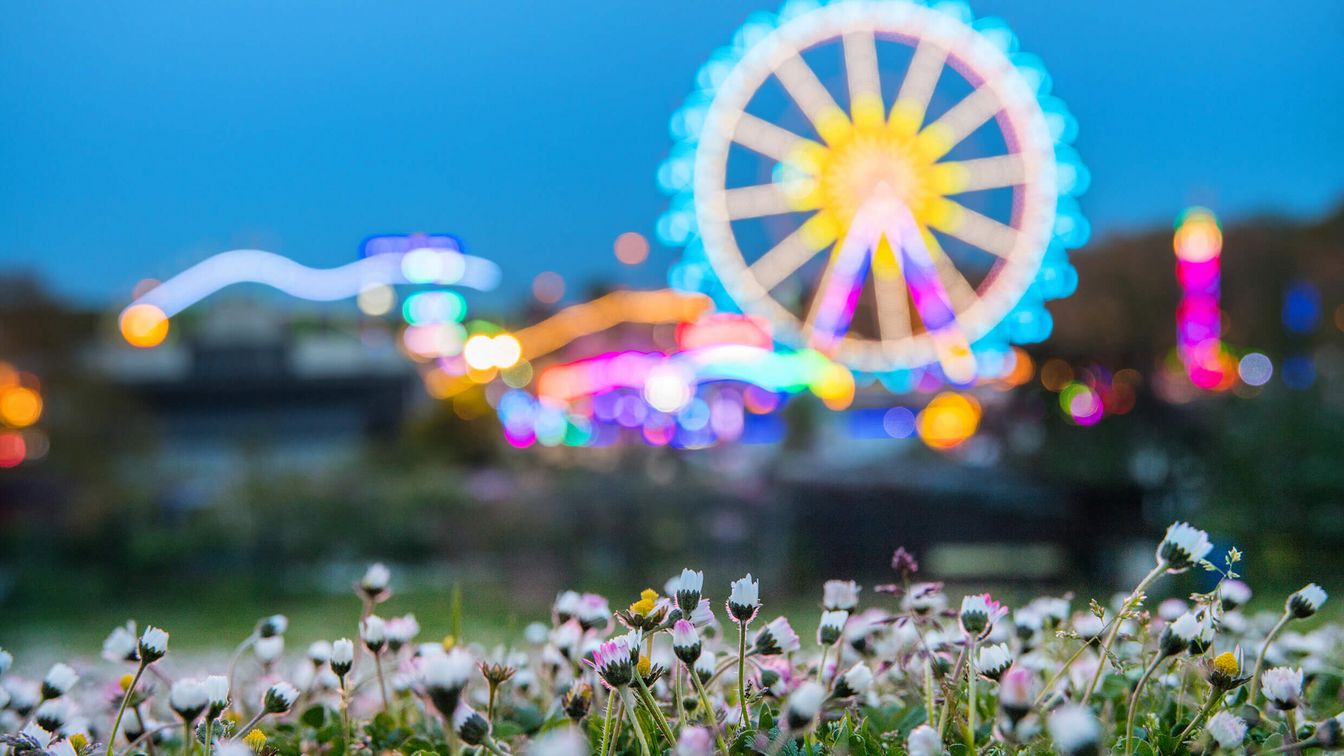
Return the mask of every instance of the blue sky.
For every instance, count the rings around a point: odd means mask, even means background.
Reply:
[[[538,270],[558,269],[575,289],[595,278],[648,287],[661,284],[673,251],[656,247],[648,263],[633,270],[615,263],[610,242],[627,229],[649,234],[664,205],[653,175],[670,144],[666,124],[710,50],[727,42],[748,13],[774,3],[729,2],[469,0],[187,3],[161,2],[53,2],[9,4],[0,39],[0,270],[33,269],[57,292],[94,304],[123,304],[137,279],[168,276],[216,251],[256,245],[323,268],[353,260],[358,241],[372,232],[451,231],[505,269],[505,296],[520,294]],[[1229,219],[1266,211],[1311,217],[1344,201],[1344,5],[1334,0],[1271,4],[1143,0],[1127,3],[979,0],[976,14],[1004,16],[1027,49],[1042,56],[1082,127],[1077,145],[1094,176],[1083,204],[1098,236],[1168,221],[1187,203],[1206,203]]]

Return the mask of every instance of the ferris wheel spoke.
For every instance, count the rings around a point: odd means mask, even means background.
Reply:
[[[904,338],[911,334],[912,328],[905,278],[899,268],[879,272],[875,263],[873,279],[880,337],[885,345]]]
[[[945,212],[939,213],[939,217],[931,224],[935,229],[1000,258],[1009,258],[1017,244],[1019,233],[1016,229],[968,208],[952,200],[943,200]]]
[[[783,214],[812,208],[797,206],[784,192],[782,185],[775,183],[727,189],[724,193],[724,202],[727,218],[731,220],[738,220]]]
[[[850,97],[851,112],[856,121],[880,123],[885,111],[881,93],[881,83],[875,37],[871,30],[846,33],[843,37],[844,58]]]
[[[969,192],[1013,186],[1025,183],[1026,177],[1026,164],[1020,152],[996,156],[960,161],[949,161],[936,164],[935,168],[943,182],[945,194],[952,195]]]
[[[788,161],[798,148],[808,145],[816,145],[814,141],[743,111],[732,136],[732,140],[760,154],[780,162]]]
[[[960,101],[924,130],[936,141],[941,154],[945,154],[973,133],[1002,109],[1002,104],[996,92],[988,86],[981,86]]]
[[[778,285],[809,261],[819,252],[835,240],[834,234],[827,231],[815,221],[815,215],[787,237],[773,247],[748,267],[748,272],[763,289],[768,292]]]
[[[976,290],[956,266],[927,227],[921,227],[921,234],[926,246],[930,251],[933,264],[956,312],[962,312],[976,302],[978,295]]]
[[[947,50],[927,40],[921,40],[918,44],[901,85],[891,115],[893,120],[902,117],[911,119],[910,127],[916,130],[922,125],[927,108],[946,62]]]
[[[831,141],[849,121],[817,75],[798,53],[784,59],[775,70],[774,74],[823,140]]]

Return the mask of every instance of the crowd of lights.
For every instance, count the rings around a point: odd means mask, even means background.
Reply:
[[[1085,243],[1090,231],[1075,199],[1089,184],[1089,175],[1072,146],[1078,125],[1061,100],[1051,95],[1051,79],[1036,56],[1019,52],[1015,35],[998,18],[975,19],[967,5],[958,1],[924,4],[859,0],[829,3],[792,1],[777,14],[757,13],[698,71],[695,90],[670,120],[675,145],[656,175],[661,188],[673,198],[656,229],[661,242],[684,249],[669,278],[674,287],[711,294],[720,307],[768,317],[783,345],[821,347],[861,373],[876,375],[896,393],[923,382],[930,371],[954,385],[1001,374],[1009,344],[1043,341],[1052,328],[1044,301],[1072,294],[1078,280],[1066,252]],[[851,244],[854,217],[882,180],[894,188],[919,225],[936,275],[894,255],[879,238]],[[778,80],[816,134],[815,139],[746,111],[754,92],[770,76]],[[787,213],[804,213],[802,224],[750,263],[739,246],[735,223]],[[930,228],[1002,259],[977,293],[937,244]],[[841,40],[850,107],[843,109],[799,51]],[[780,299],[781,285],[829,246],[834,247],[806,317]],[[998,122],[1009,144],[1009,154],[943,161],[951,148],[987,122]],[[929,99],[948,65],[971,78],[973,92],[932,123],[922,124]],[[875,39],[914,46],[914,54],[893,102],[886,103]],[[1015,192],[1012,225],[983,216],[950,197],[957,194],[1010,187]],[[727,188],[725,167],[731,151],[773,160],[772,183]],[[870,275],[873,282],[880,337],[866,338],[848,330],[856,285]],[[907,309],[907,295],[945,306]],[[947,291],[933,299],[934,283]]]
[[[37,425],[43,414],[44,404],[40,381],[35,375],[17,370],[13,365],[0,361],[0,468],[14,468],[21,464],[39,461],[46,455],[49,448],[48,436]]]
[[[494,262],[464,254],[455,238],[443,235],[373,236],[363,244],[363,256],[358,261],[330,269],[312,269],[281,255],[256,249],[242,249],[219,253],[140,294],[119,316],[120,331],[128,344],[146,348],[160,345],[168,335],[170,318],[221,289],[240,283],[264,284],[292,296],[313,301],[331,301],[355,297],[364,311],[391,309],[393,298],[388,287],[401,284],[428,284],[488,290],[497,286],[501,274]]]

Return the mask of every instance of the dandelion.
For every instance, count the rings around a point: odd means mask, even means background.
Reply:
[[[981,647],[975,661],[976,670],[983,676],[993,681],[997,682],[1012,664],[1014,658],[1006,643],[998,643]]]
[[[1054,710],[1047,720],[1047,726],[1055,748],[1058,752],[1072,756],[1097,753],[1101,733],[1099,721],[1089,708],[1080,704],[1065,704]]]
[[[907,739],[906,747],[909,756],[941,756],[944,752],[942,739],[934,729],[927,724],[923,724],[913,729]]]
[[[857,607],[860,589],[855,581],[829,580],[824,583],[823,590],[823,608],[827,610],[841,610],[849,612]]]
[[[1303,673],[1300,668],[1276,667],[1265,671],[1261,677],[1261,681],[1266,698],[1278,709],[1282,711],[1288,711],[1294,709],[1299,705],[1302,693]]]
[[[793,629],[786,617],[780,616],[773,620],[757,633],[754,642],[754,652],[764,656],[777,655],[791,653],[801,648],[799,637]]]
[[[1238,747],[1244,742],[1248,727],[1247,722],[1227,711],[1221,711],[1210,718],[1205,728],[1211,739],[1221,748],[1230,750]]]
[[[357,584],[357,591],[371,604],[375,604],[387,599],[390,595],[389,585],[390,581],[390,571],[383,563],[374,563],[368,567],[366,571]]]
[[[41,684],[41,695],[43,700],[58,698],[66,694],[79,678],[78,673],[71,667],[63,663],[56,663],[48,671]]]
[[[671,594],[683,616],[687,616],[698,608],[701,598],[704,577],[702,572],[684,568],[679,577],[674,580],[674,584]]]

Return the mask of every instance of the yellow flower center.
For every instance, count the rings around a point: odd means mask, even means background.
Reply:
[[[134,679],[134,675],[128,673],[123,675],[119,679],[119,686],[124,691],[129,689]]]
[[[637,670],[641,677],[647,676],[651,669],[651,661],[649,657],[645,655],[641,655],[637,664]]]
[[[444,636],[441,643],[444,650],[448,651],[455,647],[456,643],[456,638],[450,634]]]
[[[1213,667],[1216,672],[1229,677],[1235,677],[1240,671],[1240,667],[1236,656],[1231,652],[1224,652],[1213,659]]]
[[[255,752],[260,752],[267,742],[267,737],[261,730],[253,729],[248,732],[244,737],[245,743]]]
[[[630,612],[643,616],[647,616],[654,610],[658,597],[658,593],[652,589],[645,589],[641,594],[641,599],[631,604],[629,608]]]
[[[77,754],[84,750],[88,744],[88,739],[83,733],[76,733],[68,738],[69,744],[76,754]]]

